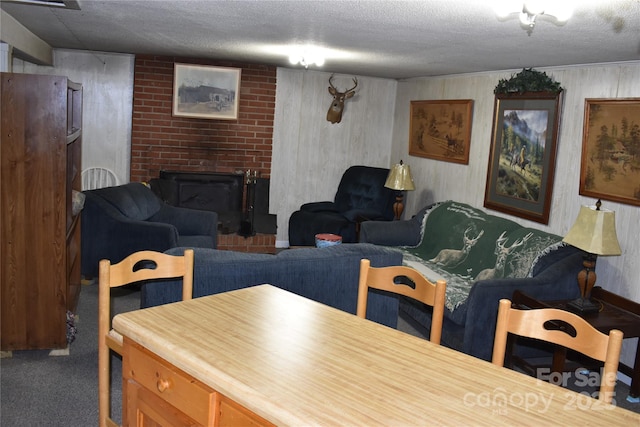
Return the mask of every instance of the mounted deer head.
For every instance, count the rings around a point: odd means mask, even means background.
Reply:
[[[328,89],[329,93],[333,96],[333,100],[327,114],[327,120],[332,123],[340,123],[341,121],[344,105],[345,100],[350,98],[354,96],[356,88],[358,84],[357,78],[354,77],[353,80],[355,85],[351,88],[343,92],[337,90],[332,83],[332,79],[334,75],[332,74],[329,80],[330,85]]]

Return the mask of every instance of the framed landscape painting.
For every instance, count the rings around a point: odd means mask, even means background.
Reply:
[[[597,198],[640,206],[640,98],[626,98],[624,99],[586,99],[580,177],[580,194]]]
[[[493,209],[541,223],[548,224],[553,184],[561,98],[561,93],[543,92],[530,92],[522,94],[498,94],[495,99],[492,141],[486,185],[484,206]]]
[[[468,164],[471,134],[473,100],[459,100],[410,101],[410,134],[409,151],[410,155],[463,164]]]
[[[175,63],[174,70],[173,107],[172,114],[177,117],[187,117],[207,119],[238,120],[239,88],[241,69],[236,68],[183,64]]]

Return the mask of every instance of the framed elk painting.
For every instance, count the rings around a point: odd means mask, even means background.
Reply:
[[[241,69],[236,68],[183,64],[175,63],[174,70],[173,107],[172,114],[177,117],[187,117],[209,119],[237,120],[238,116],[239,88]]]
[[[497,94],[495,100],[492,139],[484,202],[485,207],[545,224],[548,223],[554,176],[557,139],[559,126],[559,113],[561,102],[561,93],[543,92],[527,92],[523,94]]]
[[[465,99],[458,100],[411,101],[410,121],[409,154],[416,156],[457,163],[468,164],[471,135],[473,100]]]
[[[640,206],[640,98],[627,98],[625,99],[586,99],[580,177],[580,194],[597,198]]]

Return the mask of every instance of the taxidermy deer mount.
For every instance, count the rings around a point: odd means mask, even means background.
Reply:
[[[355,85],[351,88],[342,92],[338,91],[332,83],[333,73],[329,79],[330,86],[328,88],[329,93],[333,96],[333,100],[331,105],[327,113],[327,120],[333,124],[341,122],[344,105],[344,101],[354,96],[356,88],[358,84],[358,80],[354,76],[353,80]]]

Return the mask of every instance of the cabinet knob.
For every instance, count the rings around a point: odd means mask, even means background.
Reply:
[[[157,380],[157,388],[160,393],[164,392],[166,390],[171,387],[170,381],[166,379],[161,378]]]

